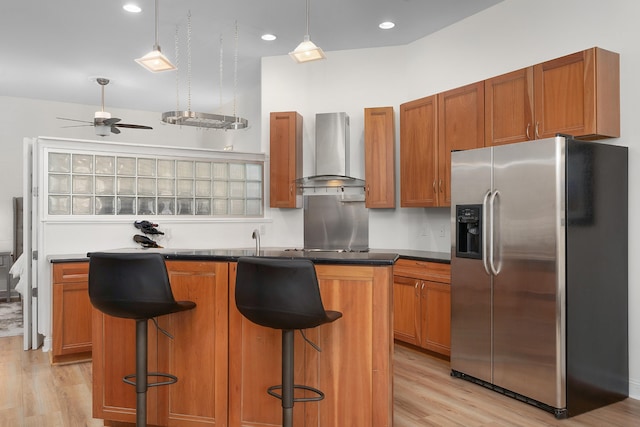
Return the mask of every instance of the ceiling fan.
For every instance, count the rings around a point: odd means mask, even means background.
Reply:
[[[64,127],[94,126],[97,135],[102,136],[107,136],[111,133],[118,134],[122,132],[117,128],[146,129],[154,129],[151,127],[143,125],[120,123],[121,119],[119,118],[112,118],[110,113],[104,110],[104,96],[105,86],[109,83],[110,79],[99,77],[95,80],[101,87],[102,98],[101,111],[95,112],[94,118],[93,122],[60,117],[57,117],[58,119],[84,123],[88,124],[69,126]]]

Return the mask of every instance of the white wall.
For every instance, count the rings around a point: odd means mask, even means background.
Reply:
[[[0,96],[0,171],[2,179],[0,186],[0,251],[7,251],[12,249],[12,198],[22,196],[22,171],[23,141],[24,137],[50,136],[54,137],[118,142],[127,142],[136,144],[221,149],[228,145],[233,145],[235,151],[260,152],[260,94],[258,88],[252,88],[239,103],[247,107],[247,111],[238,111],[239,116],[249,119],[249,129],[239,131],[207,130],[169,125],[161,122],[161,112],[147,112],[134,110],[108,109],[112,116],[121,118],[123,123],[143,124],[153,127],[153,130],[142,130],[122,129],[122,134],[105,137],[96,136],[93,127],[84,127],[62,128],[75,123],[55,119],[61,117],[92,121],[95,110],[99,110],[99,106],[62,103]],[[168,109],[174,106],[169,104]]]
[[[640,203],[640,168],[633,167],[640,162],[639,136],[640,123],[635,116],[640,110],[640,46],[637,28],[637,18],[640,14],[640,2],[625,0],[535,0],[506,0],[493,7],[407,46],[380,49],[328,52],[326,61],[297,65],[287,57],[269,57],[262,60],[262,144],[265,151],[268,143],[268,112],[296,110],[303,115],[305,123],[304,174],[313,173],[313,120],[316,112],[345,111],[351,116],[352,174],[362,177],[362,132],[363,108],[392,105],[396,112],[396,137],[399,142],[398,108],[401,103],[457,87],[595,46],[618,52],[621,56],[621,137],[607,142],[629,146],[629,213],[637,212]],[[402,209],[370,212],[371,247],[400,247],[433,250],[449,250],[448,209]],[[633,261],[640,256],[640,242],[630,238],[629,249],[629,342],[631,395],[640,399],[640,311],[640,265]],[[444,224],[448,227],[445,238],[439,238],[439,228]],[[299,217],[300,212],[287,212],[282,218]],[[274,226],[278,226],[278,218],[274,217]]]

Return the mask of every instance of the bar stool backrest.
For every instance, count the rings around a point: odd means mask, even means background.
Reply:
[[[332,321],[341,316],[340,312],[325,311],[322,301],[314,265],[310,260],[302,259],[290,259],[259,257],[243,257],[238,260],[235,293],[236,305],[240,312],[251,321],[260,325],[276,329],[288,330],[312,328]]]

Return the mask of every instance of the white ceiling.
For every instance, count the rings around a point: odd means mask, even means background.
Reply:
[[[11,0],[4,0],[0,17],[0,95],[94,105],[100,105],[100,88],[92,78],[102,76],[112,79],[105,96],[106,107],[159,111],[173,110],[180,99],[180,109],[186,109],[188,95],[187,14],[191,12],[191,107],[193,111],[216,112],[223,94],[222,104],[233,101],[234,87],[234,21],[239,25],[237,94],[259,87],[260,57],[287,54],[301,42],[306,31],[305,0],[159,0],[159,43],[164,53],[174,61],[176,50],[176,30],[178,34],[179,72],[150,73],[133,61],[152,49],[155,36],[154,0]],[[312,40],[326,52],[329,61],[333,50],[402,45],[414,41],[493,5],[503,0],[311,0],[309,30]],[[128,2],[136,3],[144,9],[140,14],[128,14],[121,7]],[[397,27],[386,31],[380,30],[377,24],[387,20],[394,21]],[[223,83],[220,91],[220,36],[223,40]],[[263,42],[259,36],[268,32],[278,36],[275,42]]]

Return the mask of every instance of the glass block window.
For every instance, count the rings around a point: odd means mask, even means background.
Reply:
[[[47,211],[49,215],[159,215],[227,217],[263,217],[263,189],[264,163],[260,161],[170,158],[148,156],[81,154],[58,152],[49,152],[47,160]]]

